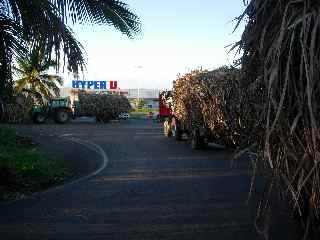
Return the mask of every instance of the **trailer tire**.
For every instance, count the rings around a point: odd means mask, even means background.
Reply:
[[[167,118],[167,120],[165,120],[164,125],[164,135],[167,137],[171,137],[172,135],[172,131],[170,122]]]
[[[38,113],[34,113],[32,117],[33,122],[38,124],[42,124],[46,122],[47,116],[46,118],[46,114],[39,112]]]
[[[64,124],[65,123],[69,122],[70,118],[70,113],[65,109],[58,109],[55,113],[54,119],[56,123]]]
[[[181,127],[179,121],[175,118],[173,118],[171,122],[172,136],[176,139],[174,140],[180,141],[182,138],[182,134]]]
[[[201,137],[200,142],[201,149],[206,149],[208,146],[208,142],[204,139],[206,138],[202,138]]]
[[[202,145],[201,147],[202,144],[200,143],[202,142],[201,139],[200,134],[198,129],[192,131],[191,140],[191,148],[195,150],[200,149],[201,149]]]

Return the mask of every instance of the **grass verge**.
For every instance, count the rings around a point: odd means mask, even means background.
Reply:
[[[0,200],[18,199],[35,192],[46,189],[63,181],[68,175],[68,169],[65,163],[61,160],[47,157],[39,152],[35,144],[30,139],[17,136],[14,130],[9,128],[0,127]]]

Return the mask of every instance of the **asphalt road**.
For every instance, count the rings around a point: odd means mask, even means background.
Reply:
[[[254,227],[254,220],[256,203],[254,200],[247,202],[250,183],[250,164],[246,157],[232,164],[232,153],[220,148],[210,147],[206,150],[192,150],[186,142],[176,142],[163,136],[161,126],[151,121],[141,120],[132,120],[118,124],[75,123],[66,125],[33,125],[17,126],[17,131],[24,135],[33,136],[42,146],[45,151],[62,156],[73,165],[76,170],[75,178],[89,174],[101,167],[101,160],[104,153],[106,166],[96,175],[35,196],[31,198],[10,203],[0,204],[0,239],[40,239],[72,240],[97,239],[105,240],[112,239],[180,239],[260,239]]]

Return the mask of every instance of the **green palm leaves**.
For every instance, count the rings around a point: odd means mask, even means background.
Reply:
[[[131,38],[136,34],[140,32],[140,22],[138,17],[132,13],[126,4],[120,1],[113,0],[29,0],[0,0],[0,69],[2,73],[0,76],[0,95],[9,91],[11,85],[11,64],[14,59],[23,55],[30,49],[39,46],[44,46],[44,58],[49,62],[53,60],[57,63],[56,67],[58,68],[63,64],[70,71],[76,74],[84,69],[85,63],[85,58],[83,49],[80,43],[75,38],[69,23],[88,23],[108,25],[112,26],[126,35]]]
[[[129,10],[128,5],[120,1],[114,0],[98,0],[94,1],[82,0],[54,0],[52,4],[56,5],[62,14],[65,20],[70,19],[74,22],[88,22],[98,24],[110,25],[121,31],[123,33],[132,38],[136,33],[140,31],[140,22],[138,17]]]
[[[43,49],[37,48],[32,51],[28,57],[21,57],[17,59],[17,63],[18,67],[14,67],[16,74],[20,77],[15,83],[15,91],[20,92],[26,90],[31,93],[40,93],[44,99],[49,99],[59,95],[59,88],[63,83],[62,78],[56,75],[46,74],[50,67],[56,67],[56,62],[52,61],[53,60],[49,61],[44,58],[44,54]]]

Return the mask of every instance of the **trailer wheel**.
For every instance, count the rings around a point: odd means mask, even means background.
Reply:
[[[201,139],[200,134],[198,129],[194,130],[193,130],[191,138],[191,145],[192,149],[197,150],[195,149],[200,149],[202,144],[201,143]]]
[[[55,119],[54,119],[56,123],[62,123],[60,124],[67,123],[70,119],[70,115],[68,111],[64,109],[58,109],[55,113]]]
[[[201,147],[202,149],[206,149],[208,146],[208,141],[203,138],[201,138]]]
[[[182,133],[181,128],[179,122],[176,118],[173,118],[171,122],[172,135],[175,139],[176,140],[178,141],[182,139]]]
[[[164,126],[164,134],[166,137],[170,137],[172,136],[172,132],[171,125],[168,119],[166,121],[165,119]]]
[[[38,112],[39,113],[34,113],[32,117],[32,119],[34,123],[41,124],[45,123],[46,119],[46,115],[44,113]]]

